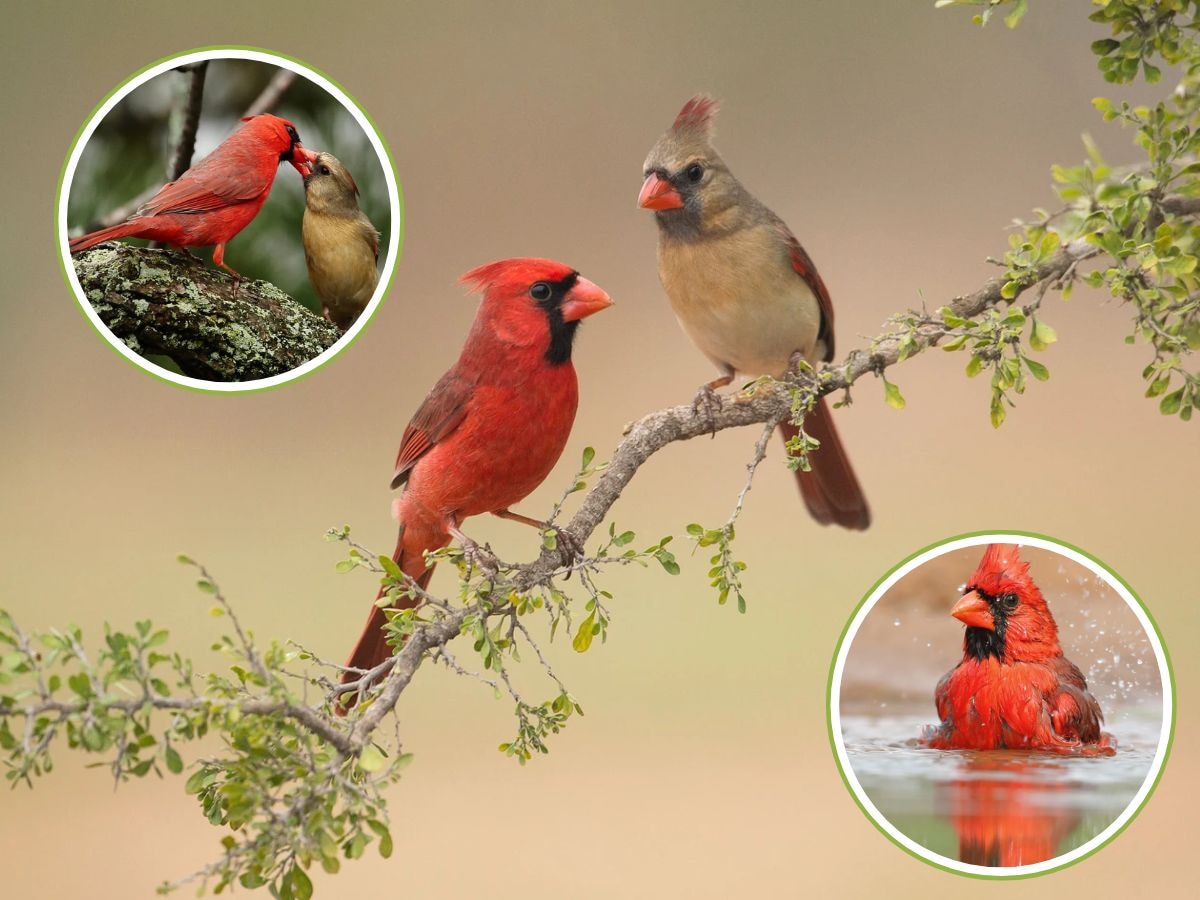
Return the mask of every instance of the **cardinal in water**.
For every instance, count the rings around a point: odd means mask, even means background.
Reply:
[[[951,614],[965,624],[963,660],[939,681],[934,695],[941,724],[928,731],[923,741],[934,749],[1025,749],[1107,756],[1115,752],[1115,741],[1100,728],[1104,717],[1079,668],[1062,655],[1056,623],[1042,594],[1029,575],[1029,564],[1021,559],[1016,544],[990,544]]]
[[[327,152],[319,152],[313,160],[310,173],[305,177],[306,207],[303,219],[302,234],[309,279],[322,302],[324,316],[344,331],[357,319],[372,297],[378,282],[379,233],[357,204],[358,188],[351,174],[339,160]]]
[[[453,537],[469,549],[475,546],[459,529],[466,517],[487,513],[543,529],[546,524],[510,511],[509,507],[526,497],[545,479],[559,458],[570,433],[578,402],[577,377],[570,358],[579,321],[613,304],[607,293],[566,265],[545,259],[519,258],[490,263],[470,271],[460,279],[484,295],[458,361],[435,385],[404,430],[391,487],[405,489],[393,506],[401,526],[393,560],[423,591],[434,572],[422,554],[445,547]],[[372,669],[392,654],[384,636],[385,612],[373,606],[362,634],[346,665],[356,670]],[[359,674],[346,672],[342,683],[359,681]]]
[[[183,173],[178,179],[165,185],[126,221],[73,239],[68,243],[72,255],[106,241],[130,236],[159,241],[178,247],[214,246],[213,263],[240,279],[238,273],[224,263],[225,245],[255,218],[268,196],[280,164],[287,161],[304,177],[316,155],[302,147],[300,137],[291,122],[266,113],[242,119],[245,124],[207,156]]]
[[[671,127],[655,144],[645,162],[639,206],[654,211],[658,226],[658,270],[675,315],[694,344],[721,372],[720,377],[701,387],[696,404],[717,402],[712,391],[729,384],[737,373],[781,377],[798,357],[813,363],[834,359],[833,309],[827,289],[810,258],[782,220],[756,198],[736,179],[711,143],[717,102],[701,95],[685,103]],[[810,457],[811,472],[796,471],[801,494],[812,516],[822,524],[834,523],[850,529],[865,529],[871,521],[868,506],[822,398],[804,418],[805,431],[820,442],[820,449]],[[795,437],[799,430],[786,421],[779,426],[785,440]]]

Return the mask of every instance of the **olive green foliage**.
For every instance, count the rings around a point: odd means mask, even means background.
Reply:
[[[329,704],[309,704],[308,692],[326,695],[329,683],[302,648],[274,643],[261,650],[241,628],[213,579],[201,568],[197,588],[214,602],[212,615],[231,618],[233,632],[221,636],[212,649],[228,659],[226,673],[197,677],[192,663],[167,649],[169,634],[144,620],[128,632],[106,628],[101,646],[86,650],[84,636],[77,627],[27,635],[8,614],[0,610],[0,748],[9,782],[29,784],[54,768],[52,749],[56,741],[100,758],[118,783],[133,777],[183,773],[185,745],[198,743],[185,790],[196,797],[207,821],[227,829],[217,861],[189,878],[218,892],[234,883],[247,887],[268,886],[276,898],[302,900],[313,893],[306,869],[315,864],[336,873],[342,859],[357,859],[373,842],[384,857],[392,852],[381,789],[397,780],[410,757],[400,752],[397,743],[356,745],[329,714]],[[159,889],[163,894],[179,885],[164,882]]]
[[[94,229],[104,216],[164,183],[180,125],[181,111],[186,94],[186,75],[173,70],[161,74],[133,90],[103,118],[82,153],[68,199],[68,226],[73,235]],[[392,226],[384,171],[366,134],[341,103],[317,84],[298,76],[272,113],[293,121],[306,148],[331,152],[347,166],[360,190],[359,204],[381,234],[381,248],[386,248]],[[304,206],[302,178],[290,165],[282,164],[270,196],[255,220],[228,244],[226,263],[245,277],[269,281],[316,313],[321,306],[308,280],[300,232]],[[195,163],[240,126],[240,118],[279,70],[275,66],[252,60],[216,59],[209,61],[204,90]],[[195,252],[207,259],[210,251],[196,248]]]
[[[1055,211],[1039,210],[1010,240],[1001,295],[1012,302],[1007,312],[991,309],[971,322],[943,312],[949,338],[943,349],[969,351],[968,376],[991,369],[991,417],[994,425],[1002,424],[1013,394],[1024,391],[1026,373],[1041,381],[1050,377],[1048,368],[1025,354],[1024,345],[1037,352],[1057,338],[1045,319],[1041,304],[1049,288],[1068,299],[1077,281],[1127,302],[1133,313],[1133,327],[1125,342],[1147,341],[1153,356],[1142,372],[1148,397],[1156,399],[1162,413],[1188,420],[1200,400],[1200,380],[1192,355],[1200,345],[1200,273],[1200,227],[1195,220],[1200,208],[1200,3],[1193,0],[1093,0],[1092,21],[1108,26],[1112,36],[1091,43],[1105,81],[1121,85],[1141,78],[1151,85],[1162,80],[1164,67],[1174,67],[1180,79],[1169,97],[1150,107],[1098,97],[1093,101],[1103,120],[1130,128],[1145,160],[1129,166],[1113,167],[1104,160],[1093,143],[1085,138],[1086,159],[1076,166],[1053,166],[1051,172],[1062,206]],[[1024,2],[957,2],[937,4],[985,6],[975,19],[984,25],[992,11],[1011,6],[1006,22],[1014,26],[1027,9]],[[1071,263],[1049,280],[1044,273],[1064,247],[1071,255]]]

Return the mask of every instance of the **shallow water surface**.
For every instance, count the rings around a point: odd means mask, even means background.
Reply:
[[[920,746],[916,741],[932,717],[915,712],[910,714],[842,716],[842,731],[850,765],[867,795],[883,816],[905,835],[941,856],[981,866],[1018,866],[1039,862],[1065,854],[1101,833],[1123,812],[1138,791],[1151,767],[1159,738],[1160,710],[1129,710],[1110,728],[1118,744],[1114,757],[1080,757],[1018,751],[935,751]]]

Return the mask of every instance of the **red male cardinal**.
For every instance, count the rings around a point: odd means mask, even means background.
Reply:
[[[457,362],[434,386],[406,428],[400,446],[392,488],[406,487],[393,506],[401,527],[393,559],[424,590],[433,574],[422,554],[445,547],[453,537],[469,547],[474,545],[459,530],[466,517],[487,513],[542,528],[545,524],[509,511],[509,507],[526,497],[545,479],[557,461],[568,439],[578,403],[577,377],[571,361],[572,343],[581,320],[613,304],[607,293],[569,267],[547,259],[517,258],[490,263],[466,273],[461,281],[483,292],[483,299]],[[392,655],[381,629],[386,620],[382,610],[373,606],[364,630],[346,665],[369,670]],[[345,672],[342,682],[356,681],[359,676]]]
[[[274,115],[265,114],[242,119],[245,124],[207,156],[183,173],[178,180],[166,184],[123,223],[72,239],[69,244],[71,254],[86,250],[101,242],[126,237],[139,237],[178,246],[214,246],[213,263],[240,278],[224,261],[225,245],[254,219],[268,196],[280,163],[288,162],[305,177],[316,154],[303,148],[294,125]]]
[[[684,104],[673,125],[652,148],[644,166],[645,180],[637,202],[641,208],[654,210],[659,229],[658,264],[660,278],[676,316],[692,342],[721,370],[722,376],[703,386],[696,402],[712,402],[712,390],[729,384],[737,372],[781,377],[797,354],[809,361],[834,359],[833,309],[826,287],[806,252],[781,219],[748,192],[734,176],[711,144],[717,102],[701,95]],[[838,438],[826,405],[822,399],[805,418],[805,432],[820,441],[820,450],[811,456],[812,471],[796,473],[802,496],[812,516],[822,524],[836,523],[850,529],[865,529],[871,521],[866,500]],[[797,434],[796,427],[786,422],[779,427],[786,441]]]
[[[1027,749],[1110,756],[1115,751],[1111,735],[1101,731],[1103,715],[1079,668],[1062,655],[1056,623],[1039,588],[1028,575],[1029,564],[1020,559],[1017,545],[990,544],[951,614],[966,625],[963,660],[939,681],[934,695],[941,723],[926,734],[924,743],[935,749]]]

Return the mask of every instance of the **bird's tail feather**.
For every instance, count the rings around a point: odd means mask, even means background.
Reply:
[[[836,524],[852,530],[863,530],[869,526],[871,518],[867,501],[839,439],[826,403],[822,397],[804,419],[805,432],[820,442],[820,448],[810,455],[811,470],[807,472],[797,470],[796,477],[802,497],[812,517],[821,524]],[[798,429],[788,421],[780,424],[780,430],[785,442],[798,435]]]
[[[105,228],[69,240],[69,249],[72,254],[83,251],[103,242],[129,236],[135,236],[142,226],[135,222],[127,222]]]
[[[394,652],[387,642],[384,628],[387,618],[382,608],[373,605],[365,626],[346,664],[347,668],[366,670],[374,668],[392,656]],[[434,570],[433,566],[426,566],[423,556],[405,552],[403,545],[403,526],[401,526],[400,536],[392,558],[402,570],[411,577],[423,591],[427,588]],[[412,608],[420,601],[402,597],[393,608]],[[361,676],[354,672],[343,672],[340,680],[344,684],[358,680]],[[340,702],[346,707],[353,706],[353,695],[345,695]],[[384,595],[385,588],[381,587],[376,600]]]

